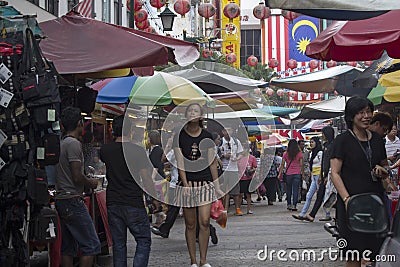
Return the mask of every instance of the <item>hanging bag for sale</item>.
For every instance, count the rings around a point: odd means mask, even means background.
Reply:
[[[57,227],[58,225],[58,215],[56,210],[48,207],[44,207],[40,209],[40,213],[35,216],[31,219],[30,230],[30,240],[34,242],[41,243],[51,243],[55,241],[57,237],[58,231]]]
[[[28,180],[27,191],[29,199],[31,200],[34,205],[42,206],[50,204],[49,203],[49,199],[48,188],[47,175],[45,170],[43,169],[38,169],[36,168],[32,165],[29,166],[28,175]]]
[[[31,29],[26,29],[26,38],[23,59],[21,66],[21,86],[22,96],[31,113],[31,118],[37,128],[43,129],[50,128],[54,122],[58,121],[60,113],[60,104],[61,100],[57,82],[57,72],[53,64],[44,57]]]

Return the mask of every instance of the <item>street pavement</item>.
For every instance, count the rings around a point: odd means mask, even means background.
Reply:
[[[338,253],[332,253],[330,257],[326,252],[321,262],[321,250],[336,249],[336,240],[322,228],[324,223],[317,220],[323,216],[322,211],[318,214],[316,219],[313,223],[297,221],[290,216],[299,212],[286,211],[286,202],[276,202],[269,207],[266,200],[252,204],[253,215],[234,216],[230,209],[227,226],[224,230],[214,222],[211,223],[216,227],[219,241],[217,245],[210,243],[207,256],[208,262],[214,267],[227,266],[231,267],[284,266],[344,266],[344,262],[334,260]],[[167,239],[152,234],[152,245],[149,266],[153,267],[168,266],[191,266],[184,235],[184,220],[179,216]],[[284,250],[281,255],[286,261],[278,259],[276,251],[273,255],[273,260],[269,257],[264,260],[260,260],[257,255],[259,250],[264,250],[266,245],[269,256],[272,250]],[[128,242],[128,266],[132,266],[135,244],[133,237],[129,233]],[[112,266],[112,257],[108,255],[98,256],[97,266]],[[33,266],[44,266],[42,261],[35,259]],[[259,258],[265,257],[265,253],[260,253]],[[302,208],[304,202],[297,207]],[[300,259],[296,261],[297,253]],[[242,211],[246,210],[243,204]],[[199,255],[197,250],[197,259]]]

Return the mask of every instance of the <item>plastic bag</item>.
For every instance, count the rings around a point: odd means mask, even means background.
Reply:
[[[223,204],[221,200],[216,200],[218,201],[213,202],[211,208],[211,213],[210,217],[215,220],[219,219],[218,218],[224,210],[224,208]]]
[[[227,227],[226,226],[227,218],[227,211],[223,210],[225,211],[222,211],[220,215],[216,220],[217,223],[223,228]]]

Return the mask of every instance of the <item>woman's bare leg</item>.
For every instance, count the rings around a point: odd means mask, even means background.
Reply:
[[[206,204],[208,205],[203,205],[199,207],[198,208],[200,232],[199,233],[199,239],[200,261],[200,266],[208,262],[207,261],[206,259],[208,246],[210,233],[210,218],[211,204]]]
[[[183,208],[184,210],[185,226],[185,236],[188,249],[191,261],[191,264],[197,264],[196,255],[196,208]],[[200,229],[200,235],[201,233],[201,227]]]

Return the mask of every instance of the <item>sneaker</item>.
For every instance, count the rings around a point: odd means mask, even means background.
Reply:
[[[191,267],[198,267],[198,265],[196,264],[192,264]]]
[[[218,238],[216,232],[216,228],[212,226],[210,228],[210,233],[211,241],[215,246],[218,242]]]
[[[253,212],[254,211],[251,210],[247,211],[247,214],[253,214]]]
[[[202,267],[211,267],[211,265],[207,263],[201,266]]]
[[[243,214],[240,208],[237,208],[235,214],[237,216],[242,216]]]
[[[297,208],[292,206],[291,211],[297,211]]]
[[[261,200],[261,197],[259,197],[255,200],[258,202],[262,201]]]

